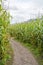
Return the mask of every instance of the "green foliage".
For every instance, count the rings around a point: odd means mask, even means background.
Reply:
[[[37,20],[31,22],[18,24],[12,25],[10,27],[10,32],[11,36],[15,37],[14,38],[26,43],[33,44],[31,45],[35,48],[38,48],[39,52],[39,54],[43,56],[43,16],[41,19],[37,19]]]
[[[7,49],[9,41],[8,40],[8,34],[7,36],[8,32],[7,34],[7,28],[9,24],[10,18],[9,20],[9,15],[2,7],[0,3],[0,65],[4,65],[8,59],[9,58],[8,51],[8,47]]]

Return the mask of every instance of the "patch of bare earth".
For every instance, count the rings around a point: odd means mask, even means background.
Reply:
[[[11,38],[10,42],[12,46],[14,53],[14,57],[13,64],[11,65],[38,65],[38,64],[34,57],[31,53],[30,51],[29,51],[23,46],[19,43],[15,41],[12,39]]]

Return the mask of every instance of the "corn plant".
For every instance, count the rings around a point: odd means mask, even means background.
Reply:
[[[9,24],[10,18],[9,20],[9,15],[6,11],[6,9],[5,11],[0,3],[0,65],[4,65],[5,64],[9,57],[8,52],[8,48],[7,48],[9,41],[8,41],[7,28]],[[0,1],[2,4],[2,0]]]
[[[39,18],[34,21],[34,20],[30,22],[25,23],[17,24],[14,25],[14,24],[10,26],[9,30],[10,28],[10,32],[14,38],[19,40],[23,42],[25,42],[29,44],[33,44],[31,45],[35,48],[38,48],[39,52],[39,54],[42,54],[43,56],[43,16],[40,20]]]

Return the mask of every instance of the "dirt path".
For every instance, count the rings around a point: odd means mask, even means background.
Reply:
[[[10,42],[13,48],[14,52],[14,60],[12,65],[38,65],[38,64],[31,53],[29,52],[31,51],[29,51],[19,43],[15,41],[12,39],[11,38]]]

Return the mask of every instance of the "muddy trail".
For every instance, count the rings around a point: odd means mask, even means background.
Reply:
[[[38,65],[38,64],[31,52],[28,50],[18,42],[13,40],[11,37],[10,42],[11,43],[14,53],[14,57],[13,64],[11,65]]]

